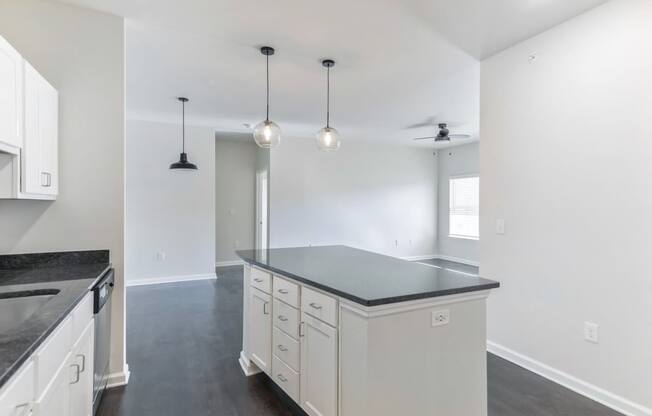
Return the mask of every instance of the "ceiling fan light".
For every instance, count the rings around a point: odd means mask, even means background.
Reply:
[[[277,124],[270,120],[264,120],[256,125],[253,133],[254,139],[257,145],[262,148],[272,148],[276,146],[280,143],[281,137],[281,129]]]
[[[340,146],[341,142],[339,132],[335,128],[329,127],[324,127],[317,133],[316,137],[317,141],[317,145],[320,150],[327,151],[336,151]]]

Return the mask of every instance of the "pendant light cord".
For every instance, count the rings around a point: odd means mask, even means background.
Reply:
[[[326,127],[329,128],[330,112],[330,67],[331,66],[327,67],[327,120]]]
[[[269,121],[269,55],[266,55],[266,121]]]
[[[182,101],[182,152],[185,153],[185,101]]]

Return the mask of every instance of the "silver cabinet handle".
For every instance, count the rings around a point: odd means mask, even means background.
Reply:
[[[72,364],[71,367],[76,367],[76,380],[70,383],[68,383],[72,385],[78,383],[80,380],[80,371],[81,367],[77,364]]]
[[[278,315],[278,319],[283,322],[288,321],[288,318],[282,315]]]
[[[24,409],[18,414],[17,412],[16,415],[19,416],[27,416],[30,412],[31,411],[30,407],[30,403],[29,402],[27,403],[23,403],[15,407],[14,410]]]
[[[77,354],[76,356],[77,358],[81,358],[82,360],[81,368],[81,372],[84,372],[85,370],[85,364],[86,358],[84,354]]]
[[[263,307],[263,313],[266,315],[270,314],[269,313],[267,310],[267,306],[269,302],[264,302]]]
[[[287,378],[286,378],[281,374],[277,374],[277,378],[281,381],[283,382],[287,382],[288,381]]]
[[[299,328],[299,336],[302,337],[304,336],[304,332],[305,322],[301,322]]]
[[[282,294],[288,294],[289,292],[288,290],[284,289],[278,289],[278,292]]]
[[[313,308],[318,310],[323,308],[319,305],[313,302],[308,305]]]
[[[41,173],[41,186],[46,187],[50,187],[51,185],[51,173],[43,171]]]
[[[277,347],[279,350],[285,352],[289,350],[284,346],[280,344]]]
[[[254,281],[258,283],[262,283],[263,281],[263,279],[261,278],[254,278]]]

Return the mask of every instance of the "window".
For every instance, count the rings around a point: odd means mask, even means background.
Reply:
[[[479,176],[474,176],[469,175],[465,176],[451,177],[449,181],[449,236],[458,238],[479,239]]]

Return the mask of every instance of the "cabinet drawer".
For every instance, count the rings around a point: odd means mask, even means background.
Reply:
[[[251,266],[251,275],[250,282],[251,286],[255,287],[264,292],[271,295],[271,277],[270,273],[264,271]]]
[[[294,370],[299,372],[300,354],[299,356],[300,347],[299,342],[295,340],[277,328],[274,328],[273,335],[273,340],[272,351],[277,356]]]
[[[299,286],[296,284],[284,279],[274,275],[273,280],[273,296],[278,299],[296,308],[299,308]]]
[[[93,318],[93,299],[92,292],[89,292],[76,307],[72,314],[72,329],[71,344],[76,343],[79,338],[87,327],[90,322]]]
[[[281,361],[278,357],[274,356],[273,360],[272,369],[273,378],[274,382],[284,390],[295,402],[299,403],[299,374],[293,370],[287,365]]]
[[[34,377],[34,366],[31,360],[19,371],[19,373],[13,377],[8,386],[4,387],[0,395],[0,415],[19,415],[23,412],[30,412],[26,410],[32,407],[35,394]]]
[[[274,298],[273,309],[273,318],[274,326],[282,330],[293,338],[298,339],[299,314],[298,310]]]
[[[337,326],[337,301],[336,299],[318,292],[305,287],[302,289],[301,306],[302,311],[312,316],[333,326]]]
[[[48,384],[55,375],[57,371],[64,361],[69,353],[72,345],[71,338],[72,318],[68,317],[64,321],[35,353],[36,377],[36,397],[40,397],[43,393]]]

